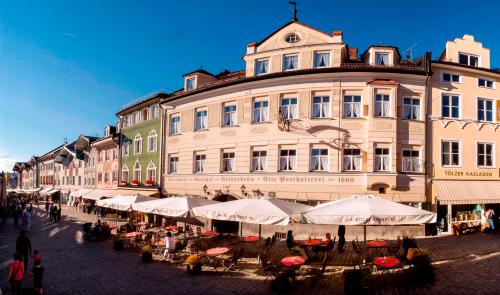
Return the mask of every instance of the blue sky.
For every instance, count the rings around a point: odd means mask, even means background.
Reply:
[[[159,90],[172,91],[182,86],[182,74],[201,67],[215,73],[224,69],[237,70],[244,68],[242,59],[247,43],[260,40],[291,19],[291,10],[287,0],[226,1],[222,0],[198,1],[106,1],[98,0],[76,1],[14,1],[0,0],[0,170],[11,169],[14,161],[26,161],[33,155],[40,155],[61,144],[66,137],[71,141],[81,134],[93,135],[102,133],[104,125],[117,122],[115,114],[126,103]],[[497,20],[500,7],[500,1],[327,1],[299,0],[299,21],[327,32],[343,30],[345,42],[351,47],[358,47],[361,53],[369,44],[385,44],[398,46],[401,51],[418,42],[414,56],[430,50],[436,58],[442,51],[446,41],[470,33],[491,50],[491,67],[500,67],[500,39]]]

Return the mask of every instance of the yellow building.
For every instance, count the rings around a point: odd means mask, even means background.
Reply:
[[[480,220],[482,209],[492,207],[499,215],[500,191],[500,160],[496,157],[500,152],[500,92],[497,87],[500,76],[500,71],[490,69],[490,51],[470,35],[465,36],[446,43],[446,47],[439,60],[432,62],[432,76],[430,80],[430,105],[427,128],[428,164],[428,175],[429,179],[428,194],[430,200],[437,210],[440,228],[446,231],[453,221]]]

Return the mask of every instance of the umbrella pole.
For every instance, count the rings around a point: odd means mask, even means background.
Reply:
[[[260,264],[260,247],[261,231],[261,224],[259,224],[259,228],[258,232],[259,240],[257,241],[258,245],[257,247],[258,251],[258,264]]]
[[[367,245],[366,230],[366,225],[363,226],[364,232],[364,245],[365,259],[366,259],[368,254],[367,253]]]

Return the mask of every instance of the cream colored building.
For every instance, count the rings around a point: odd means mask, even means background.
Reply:
[[[214,74],[201,70],[184,75],[184,88],[162,100],[161,105],[166,111],[164,122],[163,167],[163,194],[195,195],[221,200],[257,196],[266,196],[313,204],[363,193],[375,194],[399,202],[418,204],[426,201],[425,193],[426,81],[429,73],[430,55],[411,61],[403,59],[395,46],[371,46],[358,57],[357,50],[344,43],[342,32],[324,33],[293,20],[260,42],[248,44],[246,54],[243,58],[246,64],[245,71]]]
[[[428,190],[429,199],[437,210],[440,228],[447,231],[451,221],[480,220],[481,209],[492,207],[500,215],[500,160],[497,156],[500,152],[500,91],[498,87],[500,71],[490,69],[490,51],[468,34],[446,43],[446,47],[439,60],[432,62],[432,76],[430,82],[430,110],[428,116],[428,138],[427,142],[429,163],[428,168],[429,183]]]

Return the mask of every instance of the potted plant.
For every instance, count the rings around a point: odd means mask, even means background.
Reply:
[[[128,181],[124,180],[123,180],[119,183],[122,185],[127,185],[128,183]]]
[[[155,183],[153,180],[149,179],[145,181],[145,184],[148,186],[153,186]]]
[[[202,270],[201,259],[201,257],[197,255],[191,255],[187,258],[186,263],[187,261],[187,272],[193,274],[200,274]]]
[[[113,247],[116,251],[120,251],[124,250],[124,240],[122,236],[121,235],[117,235],[114,240],[113,243]]]
[[[135,186],[138,186],[140,182],[139,180],[135,179],[131,181],[131,184]]]
[[[421,286],[434,283],[435,279],[435,271],[433,266],[430,257],[425,249],[411,248],[413,256],[411,262],[413,266],[409,270],[410,281],[417,286]]]
[[[142,253],[142,261],[145,263],[149,263],[153,262],[152,250],[150,246],[148,245],[144,245],[146,246],[143,246],[141,251]]]
[[[408,249],[413,248],[417,248],[417,244],[416,240],[413,236],[409,236],[405,235],[403,237],[402,246],[404,250],[404,251],[406,257],[408,253]]]

